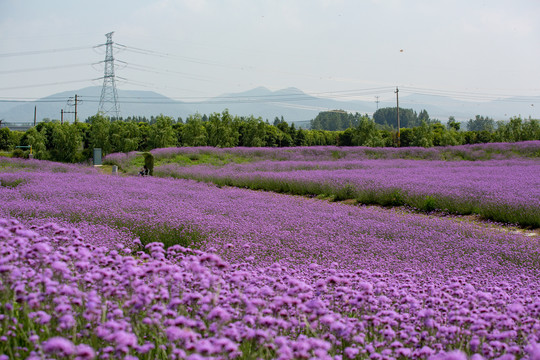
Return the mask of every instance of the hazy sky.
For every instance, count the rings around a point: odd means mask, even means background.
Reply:
[[[457,94],[463,97],[478,95],[540,95],[540,1],[536,0],[280,0],[106,0],[81,1],[37,0],[0,0],[0,98],[38,98],[62,91],[102,84],[105,47],[93,48],[106,41],[105,33],[114,31],[117,86],[123,89],[152,90],[179,100],[198,99],[264,86],[272,90],[294,87],[315,95],[341,96],[345,94],[355,94],[367,99],[391,97],[393,89],[398,85],[405,92]]]

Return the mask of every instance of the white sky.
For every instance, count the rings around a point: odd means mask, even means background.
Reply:
[[[58,92],[102,84],[102,80],[90,80],[103,76],[103,64],[94,64],[104,60],[106,47],[91,48],[106,41],[105,33],[114,31],[113,42],[133,48],[150,50],[152,55],[114,49],[116,61],[116,76],[127,80],[118,79],[117,86],[122,89],[152,90],[179,100],[199,99],[264,86],[272,90],[294,87],[318,96],[325,93],[353,90],[365,99],[393,97],[392,89],[398,86],[410,92],[417,88],[428,91],[506,95],[540,95],[540,0],[215,0],[95,0],[91,1],[29,0],[0,0],[0,98],[39,98]],[[84,48],[76,51],[47,51],[76,47]],[[383,92],[364,90],[385,87]]]

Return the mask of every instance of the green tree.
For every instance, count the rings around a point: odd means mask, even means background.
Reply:
[[[346,116],[346,112],[342,110],[335,110],[329,111],[320,112],[314,119],[310,121],[310,125],[311,129],[316,130],[322,130],[337,131],[344,130],[342,123],[342,118]]]
[[[523,123],[523,133],[524,135],[523,140],[540,140],[540,121],[536,119],[529,119]]]
[[[292,137],[290,133],[290,128],[286,122],[281,122],[278,126],[277,128],[279,133],[278,132],[279,146],[282,147],[288,147],[293,146],[294,142]]]
[[[432,127],[423,119],[421,125],[413,128],[413,139],[412,146],[425,147],[433,147],[433,139],[434,139]]]
[[[309,133],[312,139],[311,141],[311,145],[323,146],[330,145],[336,145],[335,138],[336,140],[336,132],[332,132],[324,130],[310,130]]]
[[[338,132],[338,146],[352,146],[353,144],[353,138],[355,134],[355,129],[349,128],[344,131]]]
[[[47,150],[46,143],[46,137],[43,130],[42,132],[38,131],[36,127],[30,127],[24,134],[21,139],[20,145],[32,146],[32,151],[35,159],[46,160],[50,159],[50,155]]]
[[[128,152],[137,150],[141,141],[140,130],[139,126],[133,122],[116,121],[111,123],[110,128],[110,132],[109,136],[111,144],[112,152]]]
[[[239,146],[254,147],[261,147],[266,145],[266,134],[267,136],[266,128],[270,126],[261,120],[261,118],[256,118],[252,115],[247,118],[240,118],[236,119],[238,123],[239,141]]]
[[[473,119],[469,119],[467,123],[467,130],[470,131],[483,131],[483,130],[487,131],[491,133],[494,132],[495,128],[495,121],[491,118],[478,115],[476,115],[474,121]]]
[[[265,128],[265,137],[264,135],[265,142],[265,146],[270,147],[279,147],[281,146],[281,142],[283,138],[283,132],[278,129],[277,126],[270,125],[266,125]]]
[[[177,121],[177,123],[173,125],[173,130],[175,134],[176,142],[178,146],[182,146],[184,145],[182,137],[184,126],[185,126],[183,120],[180,122],[181,121]]]
[[[477,132],[471,131],[467,131],[463,133],[464,144],[476,144],[477,142]]]
[[[110,134],[110,120],[100,113],[99,113],[87,119],[90,124],[89,135],[89,145],[91,152],[93,148],[101,148],[103,156],[111,152]]]
[[[309,145],[309,141],[307,133],[307,131],[301,128],[296,131],[296,135],[294,139],[294,145],[297,146],[307,146]]]
[[[521,117],[512,117],[508,123],[504,125],[500,124],[496,132],[501,134],[501,141],[508,142],[514,142],[523,141],[525,137],[523,131],[523,125]]]
[[[140,151],[147,151],[151,149],[150,138],[151,127],[149,123],[150,122],[143,121],[145,122],[141,122],[137,123],[139,130],[140,137],[138,149]]]
[[[352,145],[358,146],[379,147],[384,146],[384,141],[381,136],[380,132],[377,128],[377,126],[374,121],[370,119],[366,116],[363,116],[360,120],[358,125],[353,133],[351,141]]]
[[[189,146],[207,146],[207,134],[205,126],[203,124],[201,115],[197,113],[198,114],[188,116],[187,120],[182,132],[182,141],[184,145]]]
[[[380,129],[380,134],[384,145],[382,146],[386,147],[390,147],[395,146],[395,143],[392,131],[388,129]]]
[[[60,124],[60,121],[56,120],[50,121],[45,121],[45,118],[43,122],[37,124],[36,129],[36,130],[44,136],[44,140],[45,146],[47,150],[52,149],[53,145],[53,130],[56,124]]]
[[[293,145],[295,144],[296,134],[297,133],[296,126],[294,122],[292,122],[288,129],[288,132],[291,137],[293,141]]]
[[[400,146],[402,147],[406,147],[415,146],[415,134],[412,128],[405,128],[400,130]]]
[[[378,124],[384,126],[388,126],[394,129],[397,129],[397,107],[388,107],[379,109],[373,114],[373,120]],[[411,109],[406,109],[399,107],[400,123],[400,128],[411,128],[420,125],[417,114]]]
[[[211,114],[208,121],[205,124],[208,136],[208,145],[216,147],[234,147],[238,145],[239,137],[238,129],[234,126],[232,117],[226,108],[221,114],[217,113]]]
[[[321,112],[314,119],[310,121],[310,129],[315,130],[341,131],[357,126],[361,115],[357,113],[354,115],[343,110],[334,110]]]
[[[63,124],[55,124],[52,135],[52,148],[50,149],[51,159],[56,161],[73,163],[81,160],[79,153],[79,149],[81,141],[81,136],[77,127],[72,124],[65,123]]]
[[[454,129],[456,128],[451,127],[448,129],[440,123],[436,123],[431,125],[433,132],[433,146],[452,146],[461,144],[461,138],[459,132]]]
[[[161,114],[156,118],[150,128],[150,137],[149,142],[151,148],[162,148],[175,146],[177,145],[177,141],[173,127],[173,121],[171,117],[165,116]]]
[[[322,146],[333,145],[337,145],[337,141],[340,132],[331,131],[323,130],[310,130],[309,132],[311,136],[312,140],[312,145],[318,145]]]
[[[4,128],[0,128],[0,150],[4,150],[6,151],[13,150],[13,149],[16,145],[13,140],[14,140],[14,135],[13,137],[12,132],[9,128],[5,127]]]
[[[93,156],[93,149],[90,148],[89,142],[90,124],[86,122],[80,122],[78,121],[73,123],[73,126],[75,126],[80,136],[80,142],[78,151],[81,157],[81,160],[90,160]]]
[[[284,121],[281,121],[276,125],[278,129],[284,133],[289,135],[291,134],[289,125],[288,123]]]
[[[427,111],[428,110],[422,109],[418,115],[418,121],[422,122],[423,121],[430,125],[431,121],[431,120]]]
[[[491,131],[486,130],[482,130],[480,131],[476,131],[476,142],[479,143],[488,143],[492,141],[493,139],[493,135]]]
[[[452,129],[456,131],[459,131],[461,126],[461,123],[456,121],[454,116],[450,116],[447,123],[447,127],[449,130]]]

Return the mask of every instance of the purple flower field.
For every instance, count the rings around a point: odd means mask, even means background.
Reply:
[[[201,165],[187,167],[173,164],[163,165],[156,169],[157,175],[208,181],[221,185],[228,185],[303,195],[324,195],[333,196],[339,199],[354,199],[363,204],[404,205],[426,211],[436,210],[460,214],[479,214],[496,221],[540,227],[540,160],[493,160],[478,162],[453,162],[397,159],[399,160],[342,160],[322,162],[316,164],[298,161],[263,162],[240,164],[230,164],[220,167]]]
[[[38,161],[0,159],[0,334],[0,358],[143,359],[392,359],[539,358],[540,350],[540,237],[501,230],[497,227],[372,207],[354,206],[280,194],[219,186],[182,179],[101,175],[89,168]]]
[[[422,148],[387,149],[320,147],[285,149],[217,149],[179,148],[159,149],[152,151],[160,164],[155,170],[156,176],[191,179],[223,185],[301,195],[308,195],[332,198],[336,200],[353,199],[362,204],[377,204],[385,206],[405,206],[426,212],[437,211],[462,215],[477,214],[494,221],[536,227],[540,227],[540,140],[516,144],[488,144],[426,149]],[[217,157],[236,156],[243,160],[217,165],[204,164],[188,166],[173,161],[177,155],[210,154]],[[112,154],[108,158],[127,167],[129,162],[135,155]],[[445,161],[445,159],[471,159],[476,161]]]
[[[514,143],[494,143],[426,148],[420,147],[390,148],[377,148],[357,146],[353,147],[319,146],[283,148],[249,148],[245,147],[227,148],[202,147],[172,148],[153,149],[152,151],[156,158],[173,156],[179,153],[196,154],[206,153],[219,154],[231,154],[259,160],[300,161],[320,161],[342,159],[347,160],[370,159],[402,159],[425,160],[448,160],[452,161],[467,160],[477,161],[482,160],[504,160],[520,158],[540,158],[540,141],[525,141]],[[109,156],[122,158],[122,154],[110,154]],[[135,154],[130,152],[131,156]]]

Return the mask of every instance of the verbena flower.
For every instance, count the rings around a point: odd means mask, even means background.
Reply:
[[[42,343],[42,348],[45,353],[55,354],[61,356],[68,356],[74,354],[76,349],[75,345],[69,340],[63,337],[54,337]]]

